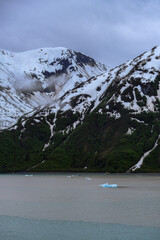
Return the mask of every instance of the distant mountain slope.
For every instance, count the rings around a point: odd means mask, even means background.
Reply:
[[[14,53],[3,50],[0,51],[0,88],[1,92],[0,99],[0,112],[1,110],[0,128],[4,129],[4,128],[12,126],[18,119],[20,117],[25,114],[32,115],[36,111],[41,109],[55,101],[69,90],[93,76],[103,73],[106,69],[105,65],[98,63],[93,59],[79,52],[77,52],[64,48],[44,48],[20,53]]]
[[[160,145],[159,145],[160,133],[160,47],[156,47],[149,51],[113,69],[103,72],[106,68],[92,59],[80,54],[80,60],[72,61],[71,66],[66,68],[64,77],[64,63],[60,68],[61,74],[57,67],[52,77],[56,74],[56,79],[51,77],[51,83],[49,79],[52,71],[47,69],[47,65],[42,69],[39,76],[37,71],[38,80],[35,76],[32,80],[36,82],[36,85],[29,85],[33,88],[23,87],[14,87],[15,91],[20,93],[23,98],[20,98],[22,102],[31,106],[31,112],[27,112],[23,115],[21,114],[17,124],[9,130],[2,131],[0,134],[1,147],[0,156],[0,171],[18,171],[22,170],[35,171],[86,171],[130,172],[134,171],[151,172],[160,172]],[[79,53],[74,55],[71,59],[79,58]],[[35,89],[37,86],[37,81],[40,81],[40,89]],[[44,99],[48,99],[43,105],[40,96]],[[70,53],[64,59],[70,61]],[[73,65],[76,71],[69,70]],[[58,56],[58,68],[60,61]],[[36,103],[38,98],[40,104]],[[57,63],[54,62],[54,69]],[[82,74],[82,77],[76,74]],[[9,147],[11,151],[8,152]]]

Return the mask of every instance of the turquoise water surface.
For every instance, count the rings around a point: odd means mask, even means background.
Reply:
[[[133,226],[121,224],[109,224],[88,222],[68,221],[43,220],[35,220],[16,217],[12,217],[0,216],[0,239],[7,240],[68,240],[98,240],[96,239],[105,240],[156,240],[160,240],[160,228],[156,227],[145,227]]]

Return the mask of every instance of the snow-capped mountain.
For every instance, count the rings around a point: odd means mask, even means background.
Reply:
[[[10,129],[1,133],[0,138],[3,150],[0,156],[3,162],[0,166],[4,172],[2,165],[6,165],[5,158],[11,159],[5,168],[13,171],[20,170],[51,171],[61,171],[66,170],[85,169],[111,172],[142,171],[160,171],[160,148],[159,144],[160,132],[160,47],[154,47],[153,49],[125,63],[110,70],[110,69],[87,56],[64,48],[48,49],[42,49],[16,54],[1,50],[0,66],[1,112],[1,121],[2,129],[10,126]],[[15,156],[6,155],[7,145],[5,142],[9,137],[10,145],[15,152]],[[14,160],[16,163],[16,168],[14,165]]]
[[[121,117],[121,109],[119,112],[116,105],[121,105],[121,107],[135,114],[139,114],[143,112],[159,112],[158,106],[160,98],[160,87],[159,83],[160,67],[160,47],[155,47],[150,51],[143,54],[134,59],[127,62],[111,70],[97,76],[91,78],[85,81],[73,88],[66,92],[62,97],[58,99],[59,104],[57,109],[57,103],[50,106],[56,110],[56,111],[60,110],[64,112],[71,109],[74,113],[78,111],[81,115],[81,117],[83,120],[88,110],[93,111],[104,99],[108,99],[105,103],[105,108],[99,108],[99,113],[106,112],[108,116],[113,117],[117,119]]]
[[[93,76],[100,74],[106,70],[106,66],[83,54],[82,53],[73,51],[66,48],[44,48],[20,53],[14,53],[3,50],[0,50],[0,88],[1,92],[0,99],[0,109],[1,113],[0,122],[0,128],[4,129],[4,128],[12,126],[22,115],[26,114],[31,115],[38,109],[38,110],[56,101],[69,90]]]
[[[121,104],[123,108],[138,114],[142,112],[155,112],[159,110],[156,107],[157,103],[160,99],[160,91],[159,80],[158,78],[160,74],[160,47],[155,47],[150,51],[143,54],[134,59],[127,62],[111,70],[97,76],[91,78],[66,92],[66,94],[61,97],[62,110],[64,111],[72,108],[72,104],[75,105],[74,108],[77,111],[81,112],[88,108],[92,105],[92,110],[97,107],[100,102],[109,95],[110,96],[106,104],[106,108],[109,115],[115,116],[116,118],[120,117],[120,113],[116,113],[113,109],[112,105]]]

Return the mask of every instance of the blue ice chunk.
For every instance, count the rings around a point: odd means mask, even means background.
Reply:
[[[103,187],[109,187],[116,188],[117,186],[117,184],[110,184],[106,183],[98,186]]]

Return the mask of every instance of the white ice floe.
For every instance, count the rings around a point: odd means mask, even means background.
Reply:
[[[69,175],[65,177],[69,178],[74,178],[80,176],[78,175]]]
[[[91,180],[93,179],[89,177],[85,177],[85,180]]]

